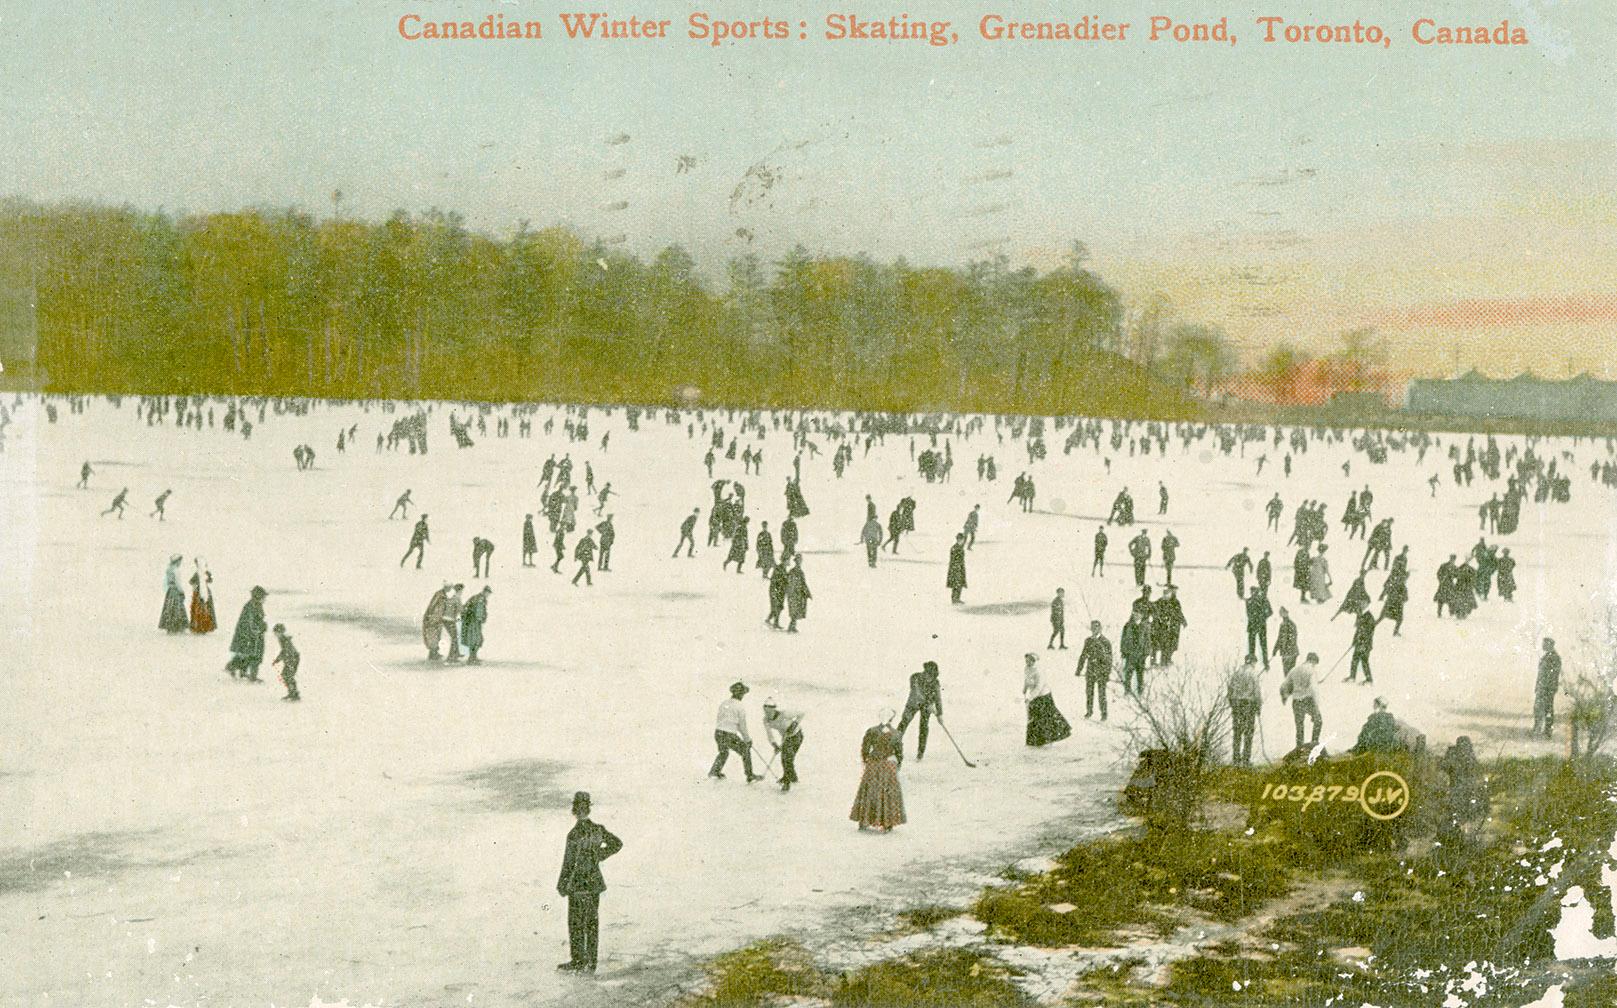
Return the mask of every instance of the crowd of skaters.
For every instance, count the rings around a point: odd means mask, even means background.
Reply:
[[[659,416],[711,439],[700,461],[711,476],[720,445],[727,460],[737,458],[737,439],[785,428],[792,434],[791,473],[784,481],[785,516],[774,533],[762,518],[753,537],[745,487],[738,480],[714,480],[706,542],[722,556],[719,572],[746,571],[749,546],[768,589],[768,625],[796,633],[812,599],[799,547],[799,523],[811,515],[802,486],[802,461],[822,454],[816,441],[835,440],[831,466],[839,480],[855,470],[856,447],[907,433],[919,472],[928,482],[948,480],[955,440],[989,435],[984,418],[917,419],[863,417],[864,429],[799,414],[644,410],[639,419]],[[1172,664],[1186,620],[1173,579],[1179,539],[1164,524],[1155,539],[1143,528],[1128,540],[1138,595],[1116,631],[1116,658],[1102,618],[1091,619],[1074,674],[1085,681],[1086,717],[1108,718],[1107,693],[1116,667],[1126,695],[1145,699],[1147,670]],[[1227,677],[1237,762],[1250,762],[1256,669],[1278,655],[1284,672],[1278,695],[1294,709],[1298,747],[1317,744],[1323,719],[1314,687],[1328,672],[1314,651],[1299,663],[1298,629],[1285,606],[1273,607],[1273,551],[1243,547],[1223,565],[1234,581],[1246,659]],[[1409,545],[1393,543],[1393,516],[1376,517],[1372,487],[1352,491],[1342,510],[1343,538],[1367,540],[1364,556],[1336,615],[1352,617],[1347,680],[1371,683],[1375,627],[1386,621],[1399,633],[1408,596]],[[929,725],[943,716],[938,664],[930,660],[911,680],[902,711],[886,710],[859,742],[865,768],[851,816],[861,827],[889,831],[905,820],[898,772],[908,725],[919,719],[918,759],[925,755]],[[1290,480],[1293,455],[1344,439],[1341,431],[1057,420],[1057,430],[1070,425],[1064,451],[1112,452],[1166,455],[1174,438],[1185,450],[1206,439],[1227,456],[1252,444],[1287,446],[1279,480]],[[1502,453],[1491,439],[1467,438],[1464,449],[1449,438],[1456,486],[1469,487],[1477,472],[1504,483],[1478,508],[1485,530],[1500,536],[1513,532],[1524,501],[1553,505],[1570,501],[1570,466],[1513,444]],[[609,481],[597,491],[592,459],[583,462],[583,484],[602,521],[578,534],[580,496],[570,455],[550,456],[541,471],[539,505],[520,525],[524,567],[535,567],[534,513],[549,522],[559,574],[567,538],[573,535],[574,584],[592,585],[591,573],[609,570],[612,514],[602,514],[613,492]],[[1516,587],[1511,549],[1482,541],[1437,566],[1437,614],[1463,619],[1497,587],[1497,598],[1509,602]],[[429,660],[477,662],[488,612],[489,586],[463,600],[464,584],[446,581],[429,600],[422,625]],[[1306,497],[1295,508],[1288,546],[1296,545],[1292,583],[1299,606],[1324,605],[1333,600],[1325,501]],[[1036,652],[1023,655],[1027,746],[1045,746],[1068,738],[1073,730],[1055,703],[1051,678]],[[876,568],[881,552],[898,553],[901,534],[914,531],[918,504],[912,496],[897,501],[883,529],[875,497],[868,495],[859,537],[867,566]],[[228,669],[233,677],[258,682],[266,632],[263,589],[254,587],[237,623]],[[764,709],[765,736],[782,763],[781,790],[794,784],[805,714],[769,703]],[[738,682],[721,712],[714,775],[721,778],[728,754],[740,754],[748,782],[756,780],[753,742],[736,710],[748,691]],[[947,555],[944,585],[954,603],[964,602],[967,557],[984,517],[977,503],[964,516]],[[1535,686],[1534,732],[1552,731],[1561,660],[1547,639]],[[1107,528],[1136,525],[1134,497],[1124,486],[1095,536],[1091,577],[1106,576]],[[426,451],[426,411],[417,411],[378,435],[378,449]],[[1044,459],[1043,421],[990,417],[993,437],[1026,441],[1030,462]],[[148,424],[173,420],[197,430],[213,408],[166,406],[142,399]],[[287,700],[296,700],[299,657],[284,624],[274,624]],[[1371,447],[1424,458],[1433,438],[1417,434],[1381,436]],[[1060,588],[1051,603],[1048,650],[1065,650],[1066,591]],[[413,558],[421,569],[430,542],[429,515],[420,513],[399,566]],[[228,404],[227,426],[250,438],[252,408],[264,424],[266,402]],[[699,505],[680,524],[675,557],[696,558]],[[1033,478],[1024,471],[1007,502],[1023,515],[1035,513]],[[494,543],[481,535],[472,537],[473,577],[488,578]],[[496,436],[530,435],[535,418],[495,416]],[[586,412],[569,410],[563,422],[570,442],[588,444]],[[450,423],[457,442],[468,448],[471,432],[485,433],[485,416]],[[739,455],[745,477],[763,476],[763,451],[749,444]],[[1286,504],[1278,489],[1265,506],[1268,530],[1278,532]],[[1614,465],[1608,459],[1591,465],[1590,480],[1610,488]],[[994,455],[978,455],[978,482],[995,480]],[[408,520],[413,498],[407,489],[387,517]],[[1368,576],[1380,575],[1381,614],[1372,614]],[[162,629],[176,633],[169,588],[166,582]],[[1165,577],[1156,594],[1146,578],[1154,561]],[[357,428],[338,432],[339,453],[357,440]],[[1159,482],[1157,518],[1168,512],[1168,488]],[[1216,627],[1229,616],[1198,614],[1200,625]],[[183,629],[198,630],[195,595]],[[77,486],[87,489],[95,470],[85,462]],[[917,456],[915,438],[932,441]],[[152,514],[161,519],[167,490]]]

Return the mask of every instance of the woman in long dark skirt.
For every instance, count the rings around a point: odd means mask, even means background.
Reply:
[[[1389,578],[1383,588],[1381,596],[1385,600],[1379,621],[1393,621],[1394,625],[1393,635],[1400,635],[1408,593],[1407,585],[1402,578]]]
[[[1068,738],[1071,734],[1071,726],[1054,703],[1050,688],[1038,666],[1036,654],[1028,653],[1025,657],[1026,666],[1023,697],[1027,708],[1027,721],[1025,741],[1028,746],[1042,746]]]
[[[159,628],[171,634],[179,633],[188,629],[189,624],[186,612],[185,599],[178,572],[182,557],[174,554],[169,562],[165,575],[165,595],[159,622]]]
[[[862,740],[861,753],[864,770],[850,817],[863,830],[874,828],[886,832],[906,822],[902,793],[898,777],[898,769],[901,758],[901,741],[892,724],[896,712],[886,711],[882,723],[868,729]]]
[[[1459,619],[1464,619],[1477,608],[1476,581],[1476,571],[1469,560],[1455,569],[1453,586],[1451,590],[1450,607],[1452,613]]]
[[[1517,585],[1515,576],[1516,560],[1511,555],[1508,547],[1504,547],[1498,559],[1496,582],[1500,596],[1507,601],[1512,601]]]
[[[1356,616],[1370,606],[1371,600],[1365,582],[1365,576],[1361,573],[1354,581],[1344,598],[1341,606],[1332,619],[1345,613]]]

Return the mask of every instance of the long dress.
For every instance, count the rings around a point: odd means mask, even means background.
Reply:
[[[1500,556],[1498,563],[1498,569],[1496,579],[1498,589],[1501,596],[1508,601],[1512,598],[1517,586],[1514,574],[1516,562],[1513,556]]]
[[[1332,597],[1330,589],[1332,582],[1327,563],[1323,554],[1316,554],[1311,561],[1309,577],[1309,589],[1315,602],[1320,603],[1326,602]]]
[[[1343,602],[1336,615],[1346,612],[1356,615],[1369,607],[1371,600],[1362,576],[1355,580],[1344,598]]]
[[[468,600],[461,613],[461,642],[464,647],[473,652],[481,648],[484,642],[483,626],[487,618],[486,596],[480,593]]]
[[[1468,562],[1455,569],[1453,586],[1450,595],[1450,609],[1457,618],[1464,618],[1477,608],[1476,583],[1476,571]]]
[[[1068,738],[1071,734],[1070,724],[1055,705],[1049,688],[1044,682],[1043,677],[1036,666],[1027,670],[1024,689],[1027,713],[1025,740],[1027,746],[1039,747]]]
[[[772,571],[775,565],[773,536],[766,529],[758,534],[755,547],[757,556],[755,567],[763,571],[767,577]]]
[[[194,574],[190,580],[193,589],[190,607],[190,629],[192,633],[201,634],[212,632],[218,627],[210,588],[205,598],[203,594],[204,586],[201,577]]]
[[[1402,580],[1390,581],[1386,584],[1383,594],[1385,600],[1380,620],[1390,620],[1400,625],[1404,618],[1404,607],[1408,597],[1407,585]]]
[[[1510,535],[1516,531],[1519,523],[1520,509],[1520,497],[1516,494],[1512,493],[1507,495],[1504,499],[1496,529],[1498,535]]]
[[[165,574],[165,595],[159,621],[159,628],[171,634],[183,632],[188,628],[189,624],[186,612],[185,597],[180,583],[177,566],[171,564]]]
[[[805,619],[808,601],[812,596],[806,581],[806,577],[800,568],[795,567],[787,572],[784,585],[789,617],[793,621]]]
[[[430,654],[435,657],[438,653],[443,631],[443,619],[447,594],[447,589],[439,589],[431,598],[422,618],[422,639]]]
[[[748,546],[749,534],[747,524],[747,519],[743,518],[733,533],[728,554],[724,562],[727,566],[731,562],[736,562],[738,574],[743,570]]]
[[[1312,562],[1306,546],[1299,549],[1295,558],[1293,572],[1293,587],[1300,592],[1305,593],[1309,590],[1309,574]]]
[[[900,743],[896,732],[887,724],[871,727],[862,738],[861,753],[864,770],[849,818],[864,828],[891,829],[906,822],[902,792],[898,777]]]
[[[810,512],[801,491],[800,485],[795,481],[787,481],[785,493],[788,513],[789,517],[798,518],[809,516]]]

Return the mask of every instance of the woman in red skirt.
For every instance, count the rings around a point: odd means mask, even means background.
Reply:
[[[199,567],[190,579],[192,590],[189,614],[190,620],[189,625],[192,633],[201,634],[213,632],[217,627],[217,623],[211,589],[211,572],[203,572]]]
[[[883,723],[868,729],[863,738],[861,749],[864,770],[850,818],[859,824],[859,830],[874,828],[886,832],[906,821],[898,771],[901,754],[901,740],[892,725],[896,712],[886,711]]]

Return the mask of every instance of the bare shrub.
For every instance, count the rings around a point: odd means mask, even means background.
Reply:
[[[1149,671],[1144,695],[1128,694],[1128,705],[1134,715],[1125,725],[1132,754],[1138,755],[1140,761],[1125,793],[1125,802],[1141,812],[1151,830],[1184,831],[1198,818],[1213,783],[1214,770],[1228,749],[1232,724],[1225,694],[1230,670],[1217,671],[1195,664],[1154,669]]]

